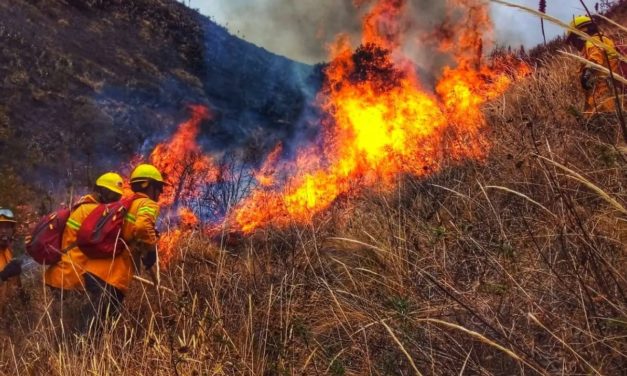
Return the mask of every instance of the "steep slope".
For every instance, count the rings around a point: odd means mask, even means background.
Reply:
[[[275,55],[231,35],[222,27],[173,0],[91,1],[20,0],[0,3],[0,83],[0,172],[8,178],[0,183],[0,197],[21,179],[55,193],[61,182],[78,181],[80,185],[88,184],[94,174],[128,160],[142,148],[168,135],[179,121],[186,116],[186,104],[204,103],[214,110],[214,121],[203,126],[203,132],[211,141],[204,146],[218,152],[228,147],[252,144],[261,150],[278,139],[290,138],[308,99],[306,79],[312,73],[312,67]]]
[[[11,300],[0,317],[0,374],[225,375],[321,375],[375,375],[422,374],[445,375],[623,375],[627,361],[627,280],[626,161],[617,118],[610,116],[590,120],[580,114],[583,98],[578,79],[578,62],[547,51],[543,63],[484,108],[490,145],[488,158],[451,167],[427,178],[402,177],[393,193],[376,188],[356,197],[343,197],[305,226],[265,227],[242,239],[229,239],[224,230],[218,243],[195,225],[179,226],[171,264],[161,270],[162,292],[137,280],[127,296],[122,316],[101,335],[68,333],[50,324],[49,292],[33,274],[25,273],[23,281],[30,299]],[[211,102],[219,119],[213,125],[235,124],[239,107],[229,105],[237,91],[227,79],[222,92],[213,89],[221,72],[230,72],[228,64],[206,64],[214,50],[185,42],[189,33],[172,34],[181,50],[161,54],[155,46],[153,66],[160,67],[170,57],[181,71],[141,69],[135,81],[93,89],[86,84],[87,109],[139,127],[132,132],[168,132],[171,120],[183,115],[177,105],[200,98]],[[28,106],[8,101],[24,117],[34,118],[27,107],[37,103],[30,91],[15,83],[12,88]],[[3,148],[32,147],[39,141],[14,136],[24,130],[13,126]],[[73,141],[67,130],[43,117],[39,129],[55,126],[53,136]],[[68,322],[82,314],[84,300],[67,301]],[[114,124],[116,120],[101,120],[82,113],[83,124]],[[274,80],[249,82],[243,79],[238,85],[263,89]],[[259,106],[264,102],[251,91],[246,93],[248,104]],[[30,71],[27,62],[17,61],[9,72]],[[70,14],[119,14],[90,8]],[[223,53],[231,53],[241,43],[229,38]],[[83,82],[68,75],[55,79],[76,85]],[[149,78],[160,76],[168,83],[150,86]],[[280,75],[288,68],[280,65],[265,70]],[[108,132],[106,128],[85,127],[85,132]],[[50,98],[62,104],[66,90]],[[206,24],[202,34],[211,34],[213,26]],[[284,120],[278,115],[274,124],[280,129]],[[3,77],[6,82],[23,79],[19,76]],[[205,134],[218,133],[206,123]],[[6,113],[3,121],[13,120],[14,113]],[[10,162],[29,166],[26,160]],[[126,68],[111,63],[119,72]],[[246,69],[246,63],[231,69]],[[106,82],[116,82],[112,73]]]

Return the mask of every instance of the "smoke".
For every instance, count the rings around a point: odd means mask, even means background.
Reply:
[[[352,0],[303,0],[299,1],[283,0],[264,0],[260,1],[238,0],[232,0],[228,2],[210,2],[201,6],[201,11],[211,16],[216,17],[216,21],[222,24],[235,34],[278,54],[290,57],[294,57],[307,63],[313,64],[324,61],[327,55],[325,45],[333,40],[338,33],[343,32],[353,33],[359,31],[360,27],[359,19],[355,12]]]
[[[227,3],[212,2],[204,5],[201,10],[223,24],[232,32],[273,52],[311,64],[329,60],[328,47],[342,34],[348,36],[353,45],[357,47],[363,36],[362,24],[364,15],[377,4],[385,6],[385,2],[370,0],[261,0],[257,1],[235,0]],[[399,52],[414,63],[424,84],[429,86],[435,82],[443,66],[452,63],[448,55],[440,50],[441,42],[450,38],[450,44],[455,45],[455,38],[463,28],[474,27],[466,23],[472,21],[479,8],[483,10],[492,9],[499,26],[494,35],[490,36],[491,28],[488,21],[476,31],[485,33],[486,40],[482,40],[484,52],[488,52],[494,41],[498,43],[511,42],[516,46],[521,43],[528,44],[539,37],[531,32],[521,32],[523,28],[533,29],[532,24],[539,27],[539,22],[532,17],[517,17],[525,23],[518,23],[511,19],[513,13],[510,8],[490,7],[488,0],[396,0],[388,2],[391,7],[400,7],[400,20],[394,23],[394,33],[401,35]],[[501,38],[501,31],[509,27],[515,31],[503,34],[506,38]],[[532,35],[530,39],[525,38],[526,33]]]
[[[382,35],[390,39],[389,47],[403,58],[409,58],[419,70],[418,75],[425,85],[432,86],[442,66],[449,62],[446,54],[439,51],[443,34],[454,42],[457,35],[456,26],[465,24],[468,18],[465,12],[447,12],[447,1],[484,5],[483,0],[454,0],[440,1],[418,0],[305,0],[296,2],[284,0],[235,0],[228,3],[211,3],[211,8],[229,22],[222,22],[230,31],[279,54],[302,57],[309,62],[329,61],[329,48],[340,35],[347,36],[355,48],[361,41],[372,42],[363,26],[363,17],[375,7],[380,7],[379,16],[371,20],[366,29],[383,27]],[[263,68],[265,75],[259,75],[257,67],[267,58],[251,50],[241,41],[229,39],[211,25],[206,25],[206,64],[210,69],[228,71],[229,75],[212,76],[210,87],[220,92],[222,98],[241,99],[236,107],[220,106],[221,98],[209,98],[216,106],[217,119],[207,130],[202,132],[200,141],[205,150],[218,154],[244,148],[267,152],[280,142],[286,154],[290,154],[304,143],[314,141],[320,129],[319,113],[311,106],[322,77],[318,70],[282,59],[273,59],[269,66]],[[225,40],[223,44],[214,41]]]
[[[337,0],[264,0],[260,1],[240,0],[233,0],[227,3],[217,4],[213,2],[201,5],[201,11],[223,24],[232,32],[273,52],[312,64],[328,60],[327,48],[341,32],[349,35],[354,43],[358,43],[361,33],[361,18],[373,1]],[[433,28],[444,15],[445,2],[425,0],[409,0],[407,6],[409,7],[402,24],[407,28],[426,30]],[[357,10],[355,3],[361,4]]]
[[[328,60],[326,46],[333,41],[338,34],[344,32],[350,35],[353,42],[358,42],[361,30],[361,18],[367,5],[374,1],[364,0],[256,0],[232,0],[228,2],[208,1],[198,5],[201,11],[227,26],[230,31],[273,52],[311,64]],[[493,3],[490,7],[494,25],[495,43],[503,45],[532,47],[542,42],[542,38],[539,19],[524,12]],[[404,24],[419,37],[424,31],[433,30],[445,17],[446,1],[408,0],[409,7]],[[574,15],[586,13],[578,0],[547,0],[547,13],[567,21]],[[426,51],[414,41],[405,45],[406,52],[420,65],[429,70],[431,51]],[[564,32],[558,27],[546,22],[547,39],[551,39]],[[538,6],[538,0],[512,0],[512,2],[534,8]],[[585,0],[586,5],[593,11],[596,0]],[[355,3],[363,3],[360,11],[355,10]]]

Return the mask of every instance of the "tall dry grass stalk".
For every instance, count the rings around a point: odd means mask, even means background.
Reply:
[[[566,51],[557,51],[561,54],[568,57],[587,65],[605,74],[609,74],[611,72],[607,68],[601,65],[595,63],[580,56],[570,53]],[[614,79],[619,82],[623,84],[627,85],[627,79],[623,77],[617,73],[614,73]]]

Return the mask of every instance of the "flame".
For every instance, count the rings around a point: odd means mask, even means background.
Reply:
[[[190,233],[199,226],[199,219],[190,208],[182,207],[178,210],[177,216],[179,221],[178,226],[170,228],[162,234],[160,236],[158,242],[160,266],[167,268],[167,267],[176,254],[176,250],[179,245],[182,238]]]
[[[184,208],[180,208],[178,213],[182,228],[183,227],[188,228],[192,228],[198,225],[199,221],[197,217],[193,212],[193,211],[188,208],[182,207]]]
[[[174,257],[176,253],[175,251],[180,242],[183,232],[180,228],[174,228],[164,233],[160,236],[157,244],[159,253],[159,263],[162,268],[167,268]]]
[[[164,174],[167,183],[159,201],[159,205],[166,206],[178,204],[180,200],[197,197],[200,192],[197,187],[199,183],[206,183],[216,181],[219,172],[212,159],[204,154],[196,141],[201,123],[205,120],[209,120],[212,116],[208,108],[201,105],[194,105],[189,107],[191,112],[191,118],[180,125],[170,140],[156,146],[150,156],[150,162]]]
[[[414,66],[401,52],[406,38],[400,19],[408,9],[406,0],[378,0],[364,17],[361,46],[354,50],[347,36],[340,36],[331,49],[331,63],[324,69],[325,79],[317,101],[324,114],[320,143],[300,150],[290,162],[281,160],[283,148],[280,144],[270,153],[265,162],[254,174],[258,185],[227,220],[244,233],[266,225],[281,226],[309,221],[313,216],[329,207],[339,196],[357,194],[368,188],[392,189],[399,174],[425,176],[438,171],[451,162],[467,159],[482,161],[490,147],[484,133],[485,121],[481,106],[503,93],[514,80],[528,72],[528,66],[510,57],[493,59],[490,66],[483,62],[483,47],[492,43],[485,37],[490,28],[487,4],[480,0],[448,0],[448,17],[434,36],[439,50],[450,54],[454,63],[444,68],[432,92],[422,87]],[[204,155],[196,142],[200,124],[212,116],[205,106],[191,106],[191,119],[181,124],[170,140],[156,147],[149,159],[167,176],[168,185],[160,201],[162,205],[180,206],[178,213],[179,227],[163,235],[160,244],[166,259],[171,259],[172,251],[183,235],[197,226],[199,222],[191,210],[180,205],[200,196],[199,184],[214,182],[222,178],[212,159]],[[371,3],[367,0],[355,0],[358,6]],[[461,10],[466,16],[462,18],[454,16]]]
[[[403,37],[400,20],[406,8],[407,4],[406,0],[387,0],[383,1],[378,1],[370,11],[369,13],[365,15],[362,24],[362,45],[373,44],[389,50],[397,49],[400,45]],[[369,2],[366,0],[359,0],[355,3],[359,6]]]
[[[516,67],[524,64],[515,62],[516,75],[502,67],[482,65],[483,32],[490,29],[487,4],[478,0],[448,0],[450,14],[462,10],[470,14],[459,25],[451,21],[440,48],[454,55],[455,66],[445,68],[433,94],[422,88],[411,64],[401,56],[400,49],[404,36],[398,22],[406,7],[405,0],[379,0],[363,20],[362,46],[354,50],[346,36],[341,36],[331,49],[332,59],[325,71],[325,83],[318,99],[322,108],[328,116],[323,122],[323,133],[320,145],[301,150],[293,162],[276,167],[273,154],[257,175],[260,185],[236,209],[232,219],[242,231],[249,232],[259,227],[270,225],[281,226],[309,221],[316,214],[329,207],[338,196],[371,187],[391,189],[398,174],[427,175],[439,170],[449,161],[465,159],[483,160],[490,146],[482,133],[485,121],[481,108],[486,102],[501,95],[516,77],[526,69]],[[280,183],[278,176],[293,176]]]
[[[280,156],[283,149],[281,144],[279,144],[271,151],[262,167],[255,173],[255,178],[260,186],[269,187],[276,183],[276,179],[274,175],[276,171]]]
[[[212,114],[207,107],[200,105],[194,105],[189,107],[191,114],[190,119],[180,124],[177,130],[170,139],[156,146],[150,156],[150,162],[161,171],[168,184],[164,187],[164,191],[160,197],[159,204],[163,209],[171,206],[178,207],[177,216],[179,224],[177,227],[169,228],[160,236],[158,244],[160,256],[160,262],[163,267],[167,266],[176,253],[175,251],[180,242],[181,238],[188,234],[199,224],[199,220],[190,208],[181,205],[201,195],[200,184],[213,182],[217,180],[219,171],[212,159],[203,153],[196,140],[203,121],[211,119]]]

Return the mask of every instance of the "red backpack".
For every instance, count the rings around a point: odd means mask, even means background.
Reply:
[[[57,263],[60,259],[65,250],[61,250],[63,233],[67,222],[71,213],[71,209],[63,208],[43,217],[36,225],[30,236],[26,240],[26,251],[38,264],[51,265]]]
[[[112,258],[124,250],[125,245],[121,237],[123,223],[132,203],[139,196],[133,196],[114,203],[98,205],[85,219],[82,223],[77,235],[77,245],[84,254],[91,258]]]

